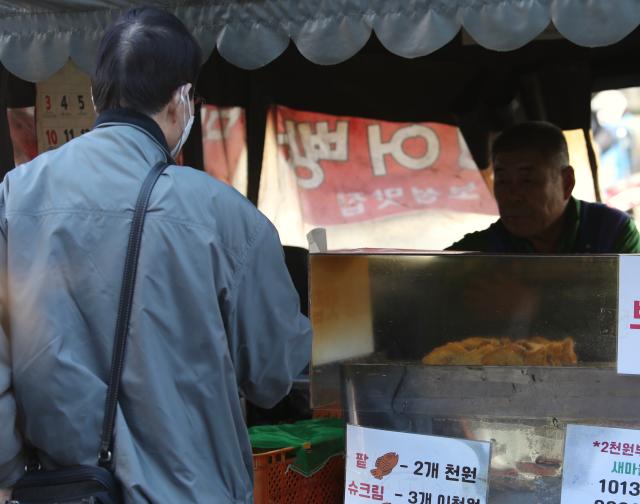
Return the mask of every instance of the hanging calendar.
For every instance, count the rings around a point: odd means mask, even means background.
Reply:
[[[36,85],[36,125],[38,152],[41,153],[58,147],[66,143],[88,131],[92,128],[96,116],[92,105],[90,77],[77,68],[72,62],[68,61],[66,65],[47,80],[40,82]]]

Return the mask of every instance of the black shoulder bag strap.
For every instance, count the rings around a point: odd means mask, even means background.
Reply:
[[[147,208],[152,190],[159,177],[168,165],[165,161],[161,161],[152,168],[144,181],[138,196],[129,237],[120,296],[112,360],[105,406],[98,463],[102,467],[111,470],[112,458],[113,438],[119,391],[122,372],[134,290],[137,266],[139,256],[143,227]]]

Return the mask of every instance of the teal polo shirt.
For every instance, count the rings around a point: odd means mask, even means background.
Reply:
[[[594,242],[593,249],[599,253],[640,253],[640,234],[632,218],[620,211],[603,205],[585,202],[572,197],[569,202],[566,210],[567,214],[566,225],[555,253],[589,253],[592,248],[591,243],[584,242]],[[499,219],[488,228],[484,230],[468,234],[445,250],[458,251],[501,252],[512,253],[535,253],[536,251],[529,240],[515,236],[508,232]],[[598,218],[592,218],[587,216],[593,214],[592,209],[597,209]],[[612,221],[617,224],[612,226]],[[615,236],[609,235],[615,232]]]

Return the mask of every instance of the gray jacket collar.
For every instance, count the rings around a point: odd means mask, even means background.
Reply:
[[[168,162],[175,163],[172,157],[165,137],[159,125],[152,119],[148,116],[132,109],[124,109],[114,109],[102,112],[97,118],[94,124],[94,128],[105,127],[117,124],[129,124],[144,132],[157,142],[165,152]]]

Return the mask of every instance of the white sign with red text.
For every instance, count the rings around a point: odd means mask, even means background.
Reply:
[[[382,504],[487,504],[488,478],[491,448],[490,443],[485,442],[398,432],[347,425],[347,448],[345,492],[345,504],[359,504],[378,501]]]
[[[619,259],[618,317],[617,370],[619,374],[640,374],[640,361],[637,357],[640,353],[640,255],[621,255]]]
[[[561,504],[640,504],[640,431],[628,429],[575,425],[568,425],[565,442]]]

